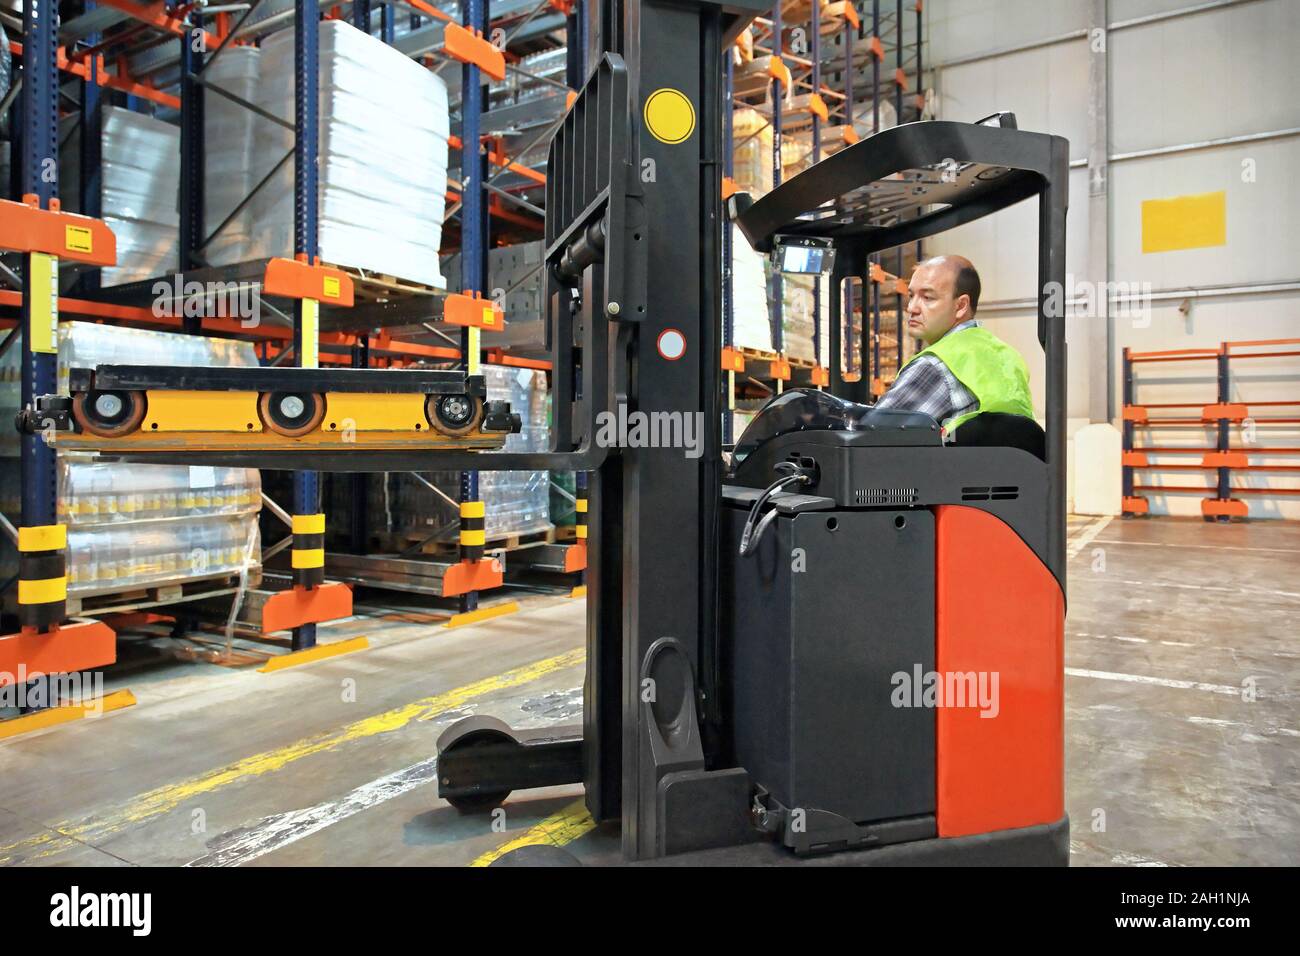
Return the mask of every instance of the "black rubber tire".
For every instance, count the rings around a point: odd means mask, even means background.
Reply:
[[[510,791],[504,791],[468,796],[448,797],[447,802],[463,814],[480,814],[496,808],[502,805],[510,795]]]
[[[533,844],[519,847],[503,854],[488,865],[492,867],[581,867],[582,863],[564,848],[548,844]]]

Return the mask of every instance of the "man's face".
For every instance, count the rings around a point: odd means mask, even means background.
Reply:
[[[907,309],[907,334],[920,338],[929,347],[956,325],[970,316],[970,296],[953,297],[957,270],[947,264],[921,265],[916,269],[910,282]]]

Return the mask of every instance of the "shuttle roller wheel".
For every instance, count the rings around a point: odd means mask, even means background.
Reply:
[[[482,398],[461,394],[432,394],[427,397],[425,404],[425,412],[430,425],[437,431],[449,437],[463,437],[475,431],[482,423],[485,411],[485,405]]]
[[[116,438],[132,433],[139,428],[144,419],[147,404],[143,391],[107,390],[91,390],[76,394],[72,403],[73,418],[82,430],[101,437]]]

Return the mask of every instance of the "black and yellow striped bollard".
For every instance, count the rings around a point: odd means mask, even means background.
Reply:
[[[465,561],[476,562],[482,559],[485,546],[485,505],[483,501],[461,501],[460,506],[460,523],[459,542],[461,559]]]
[[[66,615],[67,582],[66,565],[67,525],[55,525],[20,527],[18,535],[19,565],[18,594],[18,610],[19,622],[22,627],[44,630],[61,623]]]
[[[575,532],[576,538],[585,544],[588,530],[588,502],[585,489],[578,489],[575,499]]]
[[[291,556],[293,583],[296,587],[312,588],[324,583],[325,550],[324,546],[325,514],[292,515],[292,532],[293,536]]]

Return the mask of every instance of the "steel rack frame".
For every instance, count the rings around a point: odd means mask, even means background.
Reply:
[[[1281,416],[1255,417],[1253,409],[1300,409],[1300,401],[1235,402],[1231,395],[1231,361],[1262,358],[1294,357],[1300,355],[1300,338],[1222,342],[1218,347],[1137,352],[1125,347],[1122,356],[1122,474],[1123,514],[1127,517],[1150,514],[1149,494],[1181,493],[1202,495],[1201,510],[1204,520],[1222,522],[1249,516],[1249,503],[1239,496],[1300,496],[1300,488],[1252,488],[1232,484],[1232,472],[1300,474],[1300,464],[1250,464],[1250,457],[1300,454],[1300,446],[1263,446],[1232,444],[1232,427],[1249,421],[1257,425],[1300,425],[1300,417]],[[1215,362],[1216,400],[1206,403],[1138,403],[1136,365],[1168,362]],[[1137,446],[1136,439],[1139,429],[1159,429],[1176,427],[1214,428],[1216,442],[1211,446]],[[1213,474],[1215,487],[1137,484],[1137,472],[1189,471]],[[1200,455],[1198,463],[1151,462],[1151,455]],[[1188,409],[1199,413],[1191,416],[1150,411]],[[1154,387],[1160,381],[1143,383]]]

